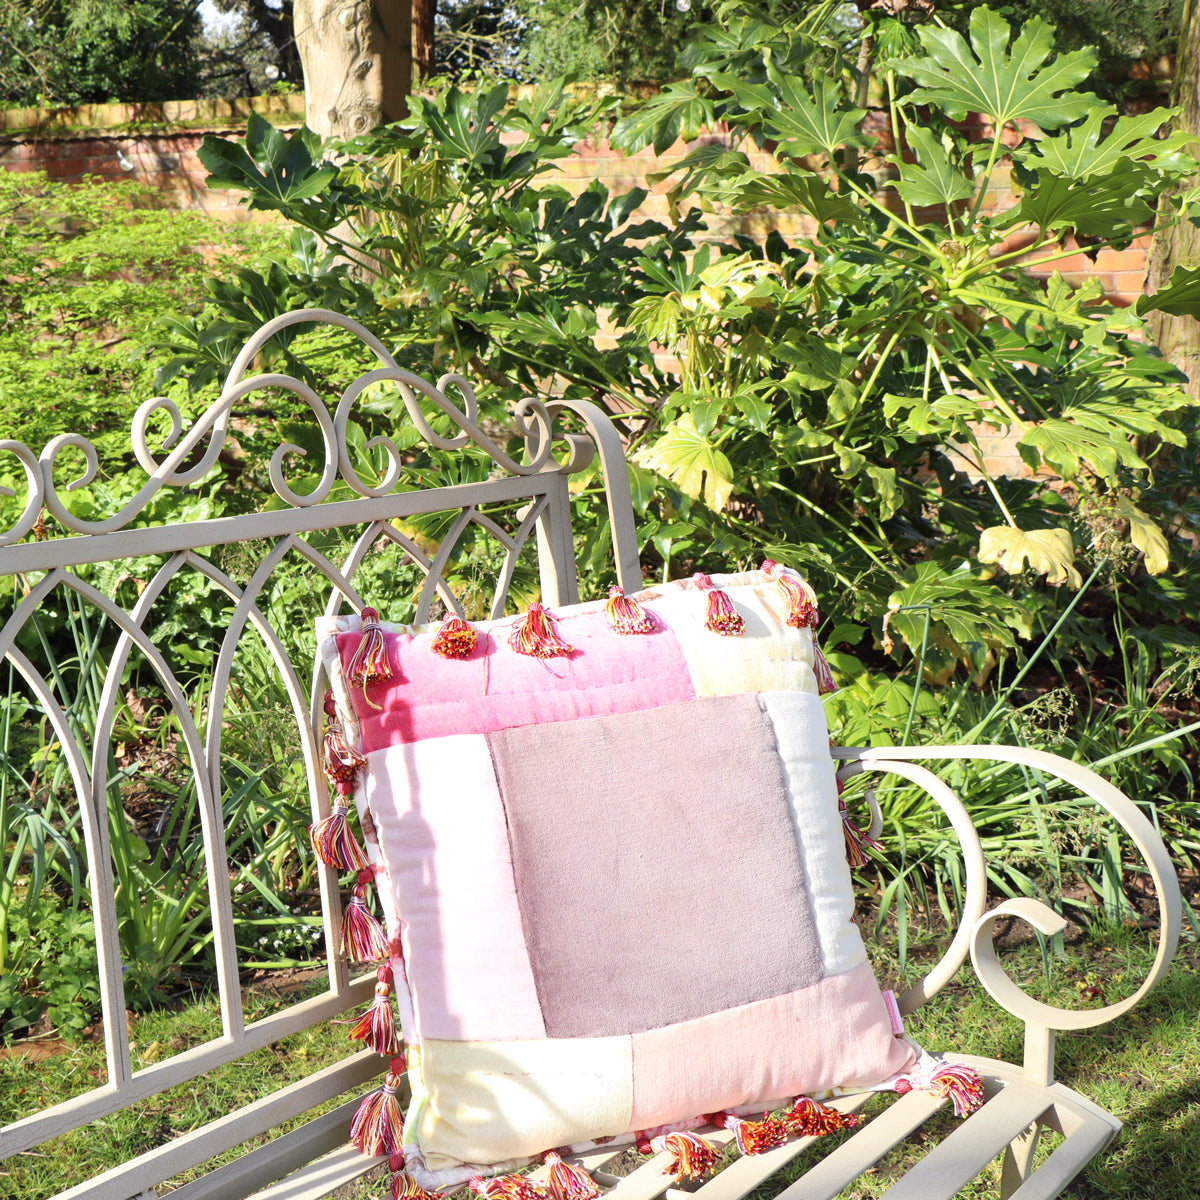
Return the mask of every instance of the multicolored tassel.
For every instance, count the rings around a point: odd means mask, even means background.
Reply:
[[[509,638],[509,646],[518,653],[540,658],[564,657],[574,652],[574,648],[563,641],[558,634],[551,616],[540,603],[534,602],[528,612],[513,629]]]
[[[366,886],[373,881],[373,873],[369,868],[359,869],[351,900],[344,911],[340,951],[353,962],[371,962],[387,956],[388,945],[380,924],[367,907],[365,898]]]
[[[366,765],[366,759],[357,748],[351,746],[345,737],[342,724],[338,720],[331,689],[326,695],[324,709],[327,718],[323,744],[323,761],[325,773],[337,783],[352,782],[357,772]]]
[[[852,869],[860,868],[869,861],[866,853],[867,849],[882,851],[882,845],[878,840],[870,836],[860,828],[851,816],[845,802],[839,797],[839,812],[841,819],[848,863]]]
[[[609,598],[605,607],[605,613],[610,626],[616,633],[624,635],[653,633],[655,626],[654,620],[639,602],[627,596],[621,587],[615,585],[609,588]]]
[[[716,1125],[732,1132],[739,1152],[746,1156],[755,1155],[783,1144],[788,1138],[788,1128],[784,1122],[770,1116],[765,1116],[757,1122],[751,1122],[725,1111],[708,1115],[707,1120]]]
[[[815,591],[795,572],[767,558],[762,565],[763,572],[776,583],[786,603],[786,625],[797,629],[808,628],[815,629],[819,623],[819,609]]]
[[[831,669],[818,644],[814,633],[813,641],[814,663],[814,671],[820,696],[838,691],[838,686],[835,680]]]
[[[403,1112],[397,1096],[406,1066],[403,1056],[396,1056],[391,1061],[382,1087],[364,1098],[351,1124],[350,1141],[364,1154],[371,1156],[391,1156],[402,1152],[401,1141],[403,1122]]]
[[[467,621],[451,612],[443,620],[431,643],[431,649],[442,657],[450,659],[465,659],[473,653],[477,645],[478,638],[475,630]]]
[[[702,1136],[687,1130],[658,1136],[651,1140],[649,1149],[657,1153],[667,1152],[670,1156],[666,1169],[678,1183],[702,1178],[712,1170],[721,1156],[721,1150]]]
[[[963,1117],[968,1116],[983,1105],[985,1097],[982,1079],[977,1071],[963,1064],[951,1063],[942,1063],[927,1075],[916,1073],[901,1077],[893,1087],[898,1094],[905,1094],[915,1088],[926,1090],[938,1098],[950,1098],[955,1116]]]
[[[357,871],[369,867],[369,861],[364,851],[354,837],[349,824],[349,810],[340,795],[332,806],[329,816],[309,826],[309,835],[314,851],[323,863],[340,871]]]
[[[400,1044],[392,1001],[393,970],[389,963],[384,963],[377,970],[377,982],[375,986],[375,999],[366,1011],[353,1025],[348,1035],[351,1039],[363,1041],[369,1048],[382,1055],[392,1056],[398,1052]]]
[[[547,1200],[547,1192],[527,1176],[515,1174],[486,1179],[481,1176],[472,1177],[468,1183],[468,1189],[487,1200]]]
[[[391,1200],[437,1200],[434,1196],[421,1187],[405,1170],[405,1159],[403,1153],[391,1155],[388,1160],[388,1167],[391,1174]]]
[[[346,676],[350,684],[363,686],[391,678],[391,671],[388,661],[384,636],[378,612],[374,608],[364,607],[361,614],[362,622],[362,636],[346,670]]]
[[[790,1134],[794,1136],[811,1137],[821,1137],[844,1128],[851,1128],[861,1124],[863,1117],[857,1114],[844,1114],[806,1096],[799,1096],[782,1119]]]
[[[546,1152],[542,1159],[549,1169],[546,1189],[552,1200],[598,1200],[601,1194],[600,1190],[590,1175],[579,1166],[566,1162],[557,1151],[552,1150]]]
[[[705,628],[713,632],[726,636],[739,636],[744,632],[745,622],[726,593],[716,587],[708,575],[698,573],[693,576],[694,582],[707,593],[707,604]]]

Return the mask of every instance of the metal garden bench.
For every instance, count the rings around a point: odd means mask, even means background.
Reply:
[[[287,559],[304,559],[324,613],[357,612],[372,601],[358,587],[377,550],[415,566],[427,576],[415,609],[418,624],[451,600],[450,569],[455,545],[482,532],[494,539],[499,567],[490,613],[501,616],[518,566],[535,553],[541,601],[548,609],[577,602],[571,478],[590,467],[604,480],[616,578],[630,594],[643,587],[621,439],[599,406],[583,402],[527,402],[514,416],[526,456],[515,460],[495,430],[479,423],[470,389],[451,377],[434,386],[406,372],[368,331],[336,313],[309,310],[272,321],[243,349],[219,398],[189,430],[168,401],[151,401],[138,411],[131,447],[148,480],[122,508],[94,521],[73,514],[57,459],[70,449],[86,458],[85,483],[96,473],[96,451],[81,434],[63,434],[39,454],[13,442],[0,445],[24,470],[28,497],[22,516],[3,537],[0,571],[24,584],[0,633],[0,645],[67,757],[86,842],[107,1052],[107,1082],[67,1101],[25,1115],[0,1130],[2,1160],[191,1080],[198,1089],[211,1069],[370,1002],[375,973],[355,976],[339,954],[328,954],[326,990],[257,1021],[245,1018],[228,866],[222,743],[240,646],[255,638],[273,661],[305,764],[313,820],[329,814],[331,798],[320,763],[324,670],[310,656],[292,660],[288,631],[275,627],[266,601],[274,571]],[[940,961],[897,999],[901,1013],[912,1012],[954,977],[969,955],[986,990],[1026,1025],[1023,1063],[961,1058],[983,1076],[987,1102],[933,1150],[888,1194],[902,1198],[952,1195],[1001,1154],[1003,1196],[1054,1196],[1117,1135],[1121,1122],[1055,1079],[1055,1032],[1096,1026],[1127,1012],[1166,971],[1180,931],[1180,896],[1170,860],[1150,823],[1130,800],[1094,773],[1048,754],[1005,747],[836,749],[844,779],[859,773],[899,776],[924,788],[942,806],[962,845],[966,899],[960,927]],[[1158,953],[1148,979],[1125,1001],[1089,1011],[1060,1011],[1029,998],[1005,975],[991,940],[997,921],[1013,917],[1048,935],[1062,929],[1063,919],[1035,899],[1010,900],[986,912],[986,863],[967,810],[924,763],[987,759],[1067,781],[1122,825],[1144,859],[1159,907]],[[224,1032],[219,1037],[135,1070],[125,1020],[126,1005],[111,859],[110,753],[124,667],[135,656],[150,673],[178,721],[203,830],[213,949]],[[178,1200],[259,1195],[277,1200],[324,1196],[378,1164],[345,1143],[356,1105],[387,1065],[376,1053],[364,1051],[200,1128],[192,1129],[96,1178],[77,1180],[58,1200],[124,1200],[162,1195],[161,1184],[334,1099],[337,1106],[169,1193]],[[145,514],[155,495],[212,481],[231,433],[231,409],[268,387],[291,389],[308,403],[323,449],[315,490],[301,496],[287,483],[296,447],[282,446],[270,466],[275,503],[243,516],[155,524]],[[390,379],[404,392],[407,419],[420,439],[447,451],[473,443],[494,465],[486,480],[401,491],[398,450],[385,479],[371,485],[358,476],[347,442],[347,423],[361,390]],[[68,592],[112,625],[111,657],[93,728],[83,732],[67,717],[54,679],[30,647],[31,621],[42,606]],[[377,360],[333,407],[294,378],[249,373],[262,346],[285,326],[316,321],[348,329]],[[917,1089],[898,1098],[785,1189],[787,1200],[834,1196],[930,1118],[942,1102]],[[169,635],[158,631],[157,600],[188,577],[228,600],[201,706],[171,671]],[[576,1157],[614,1200],[649,1200],[678,1193],[659,1153],[626,1175],[615,1166],[627,1148],[608,1144]],[[815,1141],[800,1136],[762,1154],[737,1159],[697,1190],[707,1200],[742,1198]],[[337,947],[342,908],[336,872],[323,868],[319,901],[326,946]],[[97,566],[125,563],[138,588],[105,591],[94,582]],[[237,543],[254,561],[236,580],[223,566],[222,550]],[[413,530],[416,517],[445,513],[441,539],[432,545]],[[1037,1135],[1048,1128],[1063,1140],[1034,1170]],[[165,417],[173,429],[163,451],[151,450],[151,429]],[[869,1097],[865,1094],[830,1101],[838,1111],[856,1112]],[[42,515],[52,516],[65,534],[45,536]],[[328,549],[334,542],[350,548],[339,560]],[[710,1136],[722,1145],[733,1136],[719,1129]]]

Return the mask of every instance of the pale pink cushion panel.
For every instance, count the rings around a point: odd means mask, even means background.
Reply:
[[[772,723],[755,694],[708,698],[639,712],[501,731],[488,735],[507,818],[521,917],[548,1035],[557,1038],[592,1038],[653,1028],[800,988],[822,977],[818,942],[806,895]]]
[[[479,624],[479,643],[470,658],[450,661],[431,651],[432,633],[385,634],[393,679],[369,687],[370,700],[383,708],[377,711],[364,701],[361,687],[349,689],[360,724],[365,752],[392,744],[643,709],[693,698],[695,694],[677,639],[668,628],[649,635],[617,635],[609,626],[601,603],[572,607],[557,623],[558,633],[577,652],[566,658],[541,659],[517,653],[507,643],[515,618],[492,626]],[[348,663],[362,635],[347,633],[336,638],[343,663]]]
[[[765,1099],[819,1093],[835,1087],[845,1090],[874,1085],[911,1066],[916,1056],[908,1042],[893,1036],[878,986],[868,964],[791,993],[665,1028],[633,1034],[634,1102],[632,1128],[643,1129],[681,1118],[691,1102],[710,1112]]]
[[[545,1028],[526,948],[515,891],[504,815],[485,738],[479,735],[462,735],[370,752],[365,777],[366,798],[376,823],[381,850],[387,860],[396,909],[402,914],[401,937],[417,1026],[423,1038],[490,1040],[545,1038]]]

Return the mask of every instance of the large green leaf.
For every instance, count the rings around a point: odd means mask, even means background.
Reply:
[[[1187,132],[1174,132],[1163,138],[1156,136],[1162,125],[1178,110],[1158,109],[1141,115],[1120,117],[1109,128],[1109,122],[1116,112],[1112,106],[1092,109],[1081,124],[1056,135],[1026,144],[1014,152],[1014,158],[1037,170],[1045,169],[1073,180],[1105,175],[1130,162],[1137,162],[1142,169],[1149,167],[1175,177],[1186,177],[1196,171],[1196,158],[1182,151],[1194,139]]]
[[[660,155],[677,140],[692,141],[714,121],[713,100],[698,93],[696,81],[674,82],[641,105],[635,112],[617,122],[610,139],[612,145],[627,154],[631,154],[652,144],[655,154]]]
[[[1028,566],[1037,573],[1046,577],[1046,582],[1055,587],[1066,583],[1074,590],[1082,585],[1082,577],[1074,565],[1075,549],[1071,533],[1067,529],[1053,528],[1027,531],[1010,525],[985,528],[981,533],[978,556],[980,562],[989,564],[994,563],[1009,573],[1018,573]]]
[[[638,456],[639,461],[675,483],[685,493],[694,499],[702,498],[715,511],[722,511],[734,489],[734,471],[729,459],[700,433],[690,415],[685,415],[669,427],[653,446]]]
[[[1153,295],[1141,297],[1135,305],[1139,315],[1158,310],[1174,316],[1191,316],[1200,318],[1200,267],[1176,266],[1166,286],[1159,288]]]
[[[819,175],[784,169],[783,173],[767,175],[748,169],[740,176],[710,183],[702,191],[707,198],[738,211],[764,206],[780,210],[799,208],[820,222],[835,221],[862,225],[864,218],[863,213],[851,200],[831,190],[825,180]]]
[[[1070,94],[1070,90],[1083,81],[1095,66],[1097,53],[1089,48],[1060,55],[1045,66],[1053,47],[1053,29],[1038,17],[1025,24],[1009,50],[1010,26],[987,6],[973,9],[969,26],[970,44],[953,29],[925,26],[918,32],[928,58],[899,60],[883,65],[921,85],[906,99],[909,104],[927,104],[941,109],[953,120],[963,119],[970,113],[984,113],[998,128],[1017,120],[1029,120],[1044,129],[1055,129],[1083,118],[1100,102],[1090,94]]]
[[[1073,180],[1048,171],[1041,171],[1032,176],[1023,173],[1022,182],[1026,185],[1020,203],[994,222],[994,229],[1005,229],[1031,224],[1046,232],[1062,232],[1071,230],[1084,235],[1115,239],[1132,236],[1135,227],[1150,221],[1155,213],[1152,205],[1139,194],[1146,186],[1146,174],[1134,163],[1128,162],[1103,176]]]
[[[917,156],[918,164],[905,162],[900,156],[891,156],[887,159],[898,167],[901,179],[891,184],[908,204],[920,207],[946,205],[969,198],[974,195],[974,186],[951,162],[945,147],[928,127],[913,124],[907,130],[908,141]]]

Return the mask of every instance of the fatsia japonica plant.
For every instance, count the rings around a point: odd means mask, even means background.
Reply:
[[[732,2],[689,55],[695,78],[673,86],[617,126],[613,141],[628,152],[692,135],[697,144],[650,179],[672,179],[671,202],[739,213],[803,212],[813,232],[791,242],[772,232],[762,252],[749,245],[693,260],[690,274],[654,275],[653,291],[626,310],[628,323],[675,350],[683,366],[680,386],[660,403],[639,457],[751,543],[771,537],[805,542],[826,559],[812,565],[858,599],[858,614],[884,617],[884,631],[920,652],[931,675],[945,677],[959,659],[975,670],[1030,631],[1042,591],[1022,585],[1016,597],[998,591],[997,568],[1022,582],[1080,587],[1077,554],[1091,550],[1086,523],[1123,531],[1151,574],[1169,568],[1172,532],[1145,498],[1164,453],[1184,445],[1195,418],[1179,375],[1143,341],[1141,317],[1106,300],[1098,279],[1071,287],[1057,271],[1041,281],[1025,272],[1104,246],[1126,247],[1153,219],[1160,192],[1197,169],[1182,134],[1159,136],[1169,111],[1128,117],[1077,88],[1095,64],[1090,50],[1052,57],[1052,30],[1036,19],[1017,33],[987,7],[973,10],[968,36],[932,24],[913,32],[883,13],[869,14],[875,58],[871,77],[823,70],[814,54],[804,75],[778,65],[794,57],[796,33],[755,7]],[[1013,437],[1029,478],[992,478],[979,437],[999,431]],[[756,168],[746,149],[772,147],[771,169]],[[1169,219],[1186,219],[1196,197],[1185,193]],[[1016,202],[1004,208],[984,201],[1010,188]]]

